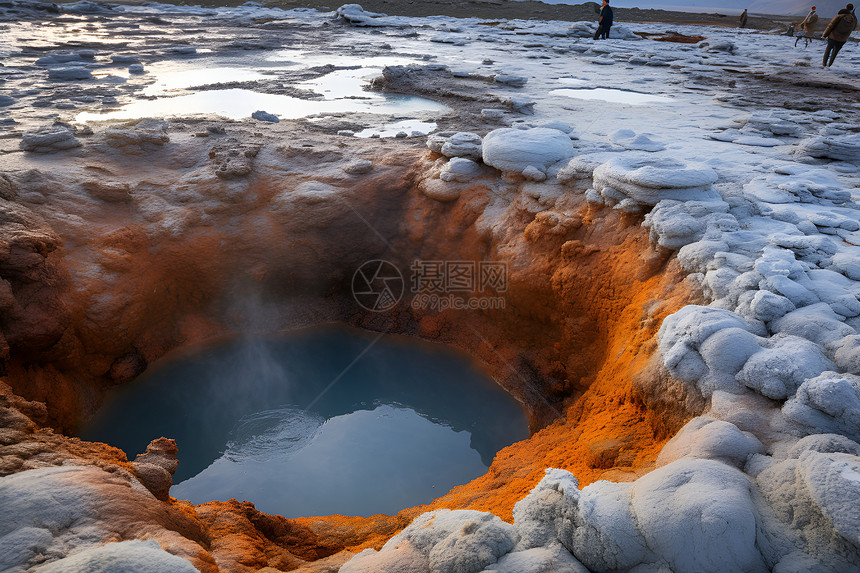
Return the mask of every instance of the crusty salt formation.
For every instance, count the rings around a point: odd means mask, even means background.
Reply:
[[[803,155],[819,158],[827,158],[852,162],[857,162],[860,158],[860,134],[848,134],[842,133],[837,136],[829,137],[815,137],[805,140],[799,145],[797,153],[802,156]]]
[[[671,200],[686,201],[690,200],[703,201],[715,200],[720,197],[710,188],[717,179],[716,173],[705,165],[691,165],[681,160],[670,157],[635,156],[625,155],[612,159],[596,168],[593,173],[594,187],[611,205],[628,198],[639,204],[652,206],[663,200]]]
[[[522,173],[527,169],[532,168],[545,173],[549,167],[573,156],[573,146],[568,135],[558,130],[547,128],[534,128],[525,130],[511,129],[495,130],[487,134],[483,141],[483,162],[504,172]]]

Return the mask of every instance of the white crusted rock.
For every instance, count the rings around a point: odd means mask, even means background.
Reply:
[[[400,573],[429,573],[430,569],[428,556],[423,553],[410,543],[404,542],[383,551],[377,551],[373,549],[366,549],[359,553],[339,569],[339,573],[376,573],[384,571],[396,571]]]
[[[860,457],[860,444],[844,436],[836,434],[813,434],[798,440],[788,453],[789,458],[799,458],[804,452],[811,451],[822,453],[845,453]]]
[[[678,252],[677,258],[679,263],[683,269],[692,272],[703,272],[707,270],[707,264],[711,262],[716,257],[717,253],[725,252],[729,250],[728,244],[724,241],[714,240],[701,240],[683,246]]]
[[[644,530],[640,527],[631,502],[631,497],[634,487],[633,483],[614,483],[606,481],[597,481],[584,488],[580,493],[574,512],[567,514],[560,533],[561,542],[590,570],[602,571],[611,570],[628,570],[642,563],[658,561],[658,557],[649,548]]]
[[[789,300],[796,308],[807,306],[820,302],[819,297],[813,292],[801,284],[784,275],[774,274],[762,280],[759,284],[759,288],[782,296]]]
[[[702,238],[710,228],[715,233],[730,232],[738,228],[739,224],[733,215],[727,213],[729,206],[720,200],[716,201],[680,201],[663,199],[644,217],[643,226],[650,228],[650,240],[658,245],[671,249],[679,249]]]
[[[473,160],[462,157],[454,157],[444,165],[440,174],[440,180],[448,182],[466,182],[470,181],[478,176],[482,173],[482,167]]]
[[[705,165],[689,163],[673,158],[634,154],[625,154],[614,158],[595,169],[593,177],[595,189],[601,190],[605,187],[612,187],[641,203],[647,205],[655,205],[664,199],[685,201],[689,200],[710,201],[717,201],[721,199],[711,186],[718,178],[714,170]]]
[[[721,330],[733,328],[746,330],[746,324],[738,315],[726,310],[693,305],[689,305],[664,319],[658,334],[659,349],[665,366],[674,377],[685,382],[699,383],[711,370],[699,351],[707,339]],[[754,340],[750,340],[744,345],[749,353],[754,351]],[[705,395],[710,395],[714,388],[700,388]],[[725,371],[729,372],[738,365],[727,365]],[[720,353],[708,353],[716,358]]]
[[[46,547],[37,557],[45,565],[39,569],[56,573],[69,571],[126,572],[149,570],[160,572],[192,572],[196,570],[188,560],[199,556],[203,550],[200,545],[178,534],[176,530],[189,532],[191,536],[203,535],[198,523],[170,505],[158,500],[129,473],[117,468],[112,473],[93,466],[55,466],[23,471],[0,479],[0,547],[7,547],[6,543],[15,539],[27,541],[27,551],[0,551],[0,570],[7,571],[25,565],[19,561],[23,557],[33,557],[38,547]],[[109,543],[114,540],[136,536],[144,537],[148,541],[125,544]],[[53,539],[48,539],[44,532],[49,531]],[[159,546],[169,550],[174,556],[162,550]]]
[[[426,145],[430,150],[436,153],[441,153],[442,146],[457,132],[453,131],[444,131],[433,133],[427,136]]]
[[[364,551],[340,569],[341,573],[362,573],[374,571],[390,571],[444,573],[478,573],[512,550],[518,539],[514,526],[507,524],[492,514],[470,510],[452,510],[442,509],[420,515],[408,527],[388,541],[378,552]]]
[[[103,133],[104,141],[112,147],[142,146],[149,145],[162,146],[170,141],[167,131],[168,125],[166,121],[155,119],[144,119],[126,127],[119,127],[106,129]]]
[[[510,74],[500,74],[493,76],[493,81],[496,83],[512,87],[519,88],[524,87],[528,80],[528,78],[521,76]]]
[[[850,162],[856,162],[860,161],[860,134],[835,137],[823,137],[819,136],[804,140],[799,145],[796,153],[800,156],[805,155],[818,158],[826,158]]]
[[[734,44],[727,40],[719,40],[709,40],[700,42],[697,47],[705,51],[712,53],[724,52],[729,53],[733,53],[736,48]]]
[[[702,416],[691,419],[663,448],[655,462],[658,468],[684,457],[720,460],[741,469],[752,454],[764,454],[764,445],[750,432],[743,432],[733,424],[712,418]]]
[[[654,138],[653,134],[647,133],[642,133],[638,134],[632,130],[628,129],[620,129],[609,135],[612,142],[627,149],[651,152],[663,151],[667,148],[664,143]]]
[[[754,488],[748,477],[735,468],[716,461],[684,458],[651,472],[633,483],[631,504],[639,529],[644,534],[648,547],[673,571],[733,571],[766,572],[768,568],[757,544],[757,511],[753,502]]]
[[[138,573],[143,570],[152,573],[194,573],[198,570],[186,560],[164,551],[155,540],[144,541],[132,540],[112,543],[90,548],[66,558],[49,564],[39,570],[45,573]]]
[[[843,317],[852,317],[860,315],[860,302],[857,298],[857,285],[853,280],[831,269],[811,269],[805,274],[809,280],[808,284],[810,288],[821,300],[829,305],[834,312]]]
[[[481,112],[482,119],[486,121],[498,121],[504,118],[506,111],[502,109],[494,109],[489,108],[485,109],[482,109]]]
[[[394,22],[387,18],[385,14],[371,12],[364,10],[362,6],[358,4],[344,4],[336,10],[336,16],[353,26],[362,27],[381,27],[394,25]]]
[[[804,381],[798,389],[794,397],[786,402],[782,410],[787,422],[802,435],[820,433],[835,433],[844,435],[855,441],[860,440],[860,377],[849,374],[840,374],[833,372],[826,372],[814,378]]]
[[[23,571],[26,564],[37,556],[45,553],[55,539],[53,533],[48,529],[41,527],[22,526],[5,534],[0,534],[0,571]]]
[[[707,226],[707,220],[691,215],[684,204],[674,201],[662,201],[647,215],[643,225],[650,228],[650,237],[652,242],[670,249],[679,249],[688,244],[696,241],[703,236]]]
[[[850,335],[838,341],[832,342],[829,346],[834,350],[834,361],[840,371],[845,371],[856,375],[860,375],[860,335]]]
[[[857,249],[852,249],[851,252],[840,252],[833,255],[831,259],[831,263],[830,267],[834,270],[842,274],[853,281],[860,281],[860,261],[858,261],[858,254]]]
[[[587,568],[583,565],[564,547],[559,542],[543,547],[537,547],[521,551],[514,551],[504,556],[496,563],[484,570],[485,573],[589,573]]]
[[[88,80],[93,78],[92,72],[89,68],[81,66],[71,66],[67,67],[59,67],[48,69],[48,78],[55,81],[73,81]]]
[[[530,516],[540,516],[541,523],[554,523],[558,528],[559,539],[581,563],[593,571],[659,570],[717,572],[729,570],[764,572],[768,570],[757,544],[757,510],[753,501],[754,488],[748,477],[733,467],[717,461],[685,458],[655,470],[632,483],[595,482],[579,491],[575,489],[575,480],[565,479],[558,469],[547,475],[538,487],[517,505],[521,514],[528,507]],[[521,529],[519,518],[515,523]]]
[[[482,139],[479,135],[469,132],[457,132],[447,138],[440,148],[440,153],[448,157],[464,157],[477,160],[480,160],[482,156]]]
[[[573,158],[563,167],[557,172],[557,178],[563,183],[569,183],[584,180],[591,179],[595,169],[605,162],[605,158],[601,155],[582,155]]]
[[[808,552],[806,571],[845,571],[856,570],[856,565],[860,560],[860,457],[845,453],[825,453],[809,450],[801,453],[797,459],[790,459],[771,465],[756,477],[757,484],[767,500],[774,515],[785,524],[790,526],[796,549]]]
[[[49,153],[76,148],[81,146],[81,144],[74,134],[73,130],[64,126],[50,126],[52,127],[42,128],[35,132],[28,132],[23,134],[22,139],[19,145],[22,150],[38,153]]]
[[[525,179],[532,181],[541,182],[546,180],[547,176],[545,172],[538,168],[532,165],[530,165],[523,170],[522,174]]]
[[[359,175],[369,173],[373,167],[372,161],[367,159],[358,159],[349,163],[342,168],[345,173],[352,175]]]
[[[554,129],[538,128],[523,130],[507,128],[492,131],[483,139],[483,162],[504,172],[522,173],[527,167],[532,166],[545,171],[549,166],[571,157],[574,153],[571,141],[567,134]]]
[[[794,395],[798,388],[806,379],[815,377],[826,371],[835,369],[835,365],[826,357],[817,344],[796,336],[777,335],[766,341],[767,348],[751,356],[735,378],[748,387],[771,399],[784,400]]]
[[[728,327],[720,330],[710,336],[699,345],[698,351],[708,368],[708,372],[697,381],[697,386],[700,390],[708,395],[718,389],[738,393],[741,389],[734,376],[741,370],[750,357],[761,351],[762,339],[741,327]]]
[[[518,540],[514,527],[502,521],[494,515],[485,513],[478,515],[458,515],[462,520],[458,529],[449,534],[432,548],[429,553],[430,566],[431,572],[474,573],[479,572],[512,550]]]
[[[841,318],[825,303],[817,303],[799,309],[789,313],[771,323],[771,329],[775,332],[803,337],[819,345],[825,345],[851,335],[856,334],[855,330],[843,322]]]
[[[766,322],[770,322],[783,316],[789,312],[796,310],[796,306],[788,298],[768,291],[761,290],[754,293],[749,303],[749,310],[750,314],[754,319]]]
[[[517,502],[513,509],[514,524],[520,537],[516,550],[522,550],[549,545],[558,540],[566,516],[572,513],[579,498],[578,480],[569,471],[553,468],[546,468],[544,477],[530,492],[527,496]]]

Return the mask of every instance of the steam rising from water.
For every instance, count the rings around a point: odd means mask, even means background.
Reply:
[[[336,325],[273,337],[249,336],[169,357],[154,366],[132,384],[117,390],[82,437],[118,445],[133,458],[154,438],[164,436],[178,440],[180,461],[172,494],[199,503],[234,498],[252,500],[261,510],[291,516],[348,513],[367,515],[397,510],[428,501],[484,472],[498,450],[527,436],[527,420],[521,406],[485,376],[469,358],[438,345],[400,337],[375,335]]]

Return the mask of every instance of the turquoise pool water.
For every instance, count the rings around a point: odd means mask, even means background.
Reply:
[[[331,514],[365,515],[396,512],[403,508],[427,502],[484,473],[498,450],[528,436],[527,418],[520,404],[498,387],[470,357],[446,347],[410,338],[377,334],[340,326],[327,326],[275,336],[236,339],[164,358],[133,382],[112,392],[96,419],[83,430],[82,438],[107,442],[125,450],[130,458],[144,450],[150,440],[163,435],[178,440],[180,462],[170,494],[196,503],[234,498],[253,501],[260,510],[289,517]]]

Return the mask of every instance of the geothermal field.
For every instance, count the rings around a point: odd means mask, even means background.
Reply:
[[[731,17],[617,10],[609,40],[594,41],[597,4],[569,8],[582,19],[542,19],[561,12],[494,0],[438,6],[456,17],[427,15],[426,1],[409,16],[387,15],[352,5],[288,9],[249,2],[237,7],[0,1],[0,572],[332,572],[353,573],[860,572],[860,47],[852,38],[828,69],[821,38],[796,45],[783,24],[757,16],[742,30]]]

